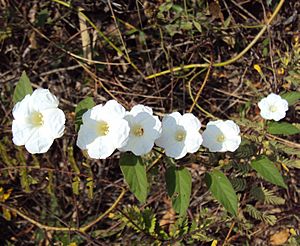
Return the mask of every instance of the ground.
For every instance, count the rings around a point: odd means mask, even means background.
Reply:
[[[256,127],[263,122],[256,103],[271,92],[280,93],[299,90],[300,74],[300,5],[298,1],[282,1],[277,0],[257,1],[226,0],[212,1],[199,0],[169,1],[156,0],[150,1],[88,1],[75,0],[68,2],[53,0],[33,1],[1,0],[0,5],[0,119],[0,203],[2,215],[0,219],[0,237],[2,245],[101,245],[108,244],[137,245],[142,244],[241,245],[296,245],[299,239],[300,217],[299,170],[290,163],[299,157],[299,135],[275,137],[269,134],[263,135],[264,142],[260,143],[262,134]],[[149,168],[148,177],[151,187],[145,204],[140,204],[128,189],[119,166],[120,153],[116,151],[111,157],[105,160],[95,160],[87,158],[76,145],[75,106],[89,95],[97,105],[113,98],[128,109],[137,104],[148,105],[159,116],[175,111],[183,113],[190,111],[200,119],[203,129],[208,121],[217,118],[235,120],[240,126],[243,138],[257,144],[249,149],[242,149],[236,154],[210,154],[203,148],[196,154],[188,155],[176,164],[187,167],[192,176],[192,194],[187,214],[186,225],[175,226],[176,215],[172,209],[165,185],[166,159],[158,157],[156,152],[144,157],[145,163]],[[34,88],[48,88],[60,101],[59,107],[66,113],[66,129],[63,137],[56,140],[46,154],[32,155],[23,148],[13,145],[11,131],[14,88],[24,70],[27,74]],[[275,151],[266,146],[276,140],[285,149],[277,154],[291,165],[280,167],[288,189],[281,188],[264,181],[248,169],[247,161],[261,150]],[[239,218],[234,218],[212,197],[204,180],[205,173],[220,165],[231,180],[239,198]],[[147,208],[151,209],[163,231],[172,236],[164,238],[137,226],[129,215],[130,208],[139,214]],[[263,187],[277,201],[269,202],[255,200],[254,186]],[[299,103],[291,107],[285,120],[290,123],[299,123]],[[67,230],[96,222],[86,230]],[[195,231],[190,230],[193,219],[198,222]],[[61,231],[50,226],[67,229]]]

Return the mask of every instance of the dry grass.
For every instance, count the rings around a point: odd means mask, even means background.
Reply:
[[[150,79],[145,77],[183,65],[225,61],[235,56],[244,49],[260,30],[265,19],[269,17],[278,1],[248,1],[220,0],[219,5],[210,1],[175,1],[182,9],[179,14],[173,9],[164,11],[158,8],[165,1],[94,1],[72,1],[73,10],[54,1],[20,1],[2,0],[0,4],[0,104],[0,185],[6,191],[12,189],[10,197],[5,204],[46,225],[55,226],[76,227],[87,223],[111,207],[121,193],[120,187],[126,187],[118,163],[119,153],[105,160],[87,160],[76,145],[76,134],[74,124],[74,112],[76,104],[87,96],[92,96],[97,104],[113,98],[117,100],[128,109],[138,103],[152,107],[156,114],[161,115],[174,111],[186,112],[193,104],[189,94],[189,89],[195,97],[205,78],[206,71],[196,68],[174,72]],[[240,118],[243,114],[252,122],[261,122],[256,104],[260,97],[272,91],[277,92],[299,90],[295,85],[286,80],[290,71],[299,71],[299,61],[294,61],[293,45],[299,37],[299,1],[285,1],[279,13],[256,44],[236,62],[223,67],[212,67],[198,101],[199,108],[193,106],[193,112],[204,125],[213,117],[225,119]],[[289,191],[284,191],[268,186],[287,201],[284,205],[258,205],[262,211],[270,211],[277,216],[278,222],[275,227],[246,216],[247,221],[237,221],[225,216],[222,209],[211,197],[203,180],[204,173],[217,164],[218,160],[227,161],[227,155],[210,156],[204,152],[181,159],[178,164],[188,167],[193,176],[193,192],[188,214],[189,219],[197,217],[202,208],[207,208],[206,217],[215,221],[205,230],[209,237],[234,245],[243,245],[246,241],[251,245],[268,245],[269,236],[281,228],[299,228],[300,223],[299,190],[299,170],[291,169],[285,173]],[[47,88],[60,99],[60,105],[67,117],[65,137],[57,140],[46,154],[33,156],[27,153],[25,149],[14,146],[11,141],[12,97],[15,85],[23,70],[27,72],[34,88],[42,87]],[[133,230],[120,226],[120,222],[106,217],[86,232],[57,232],[42,230],[17,214],[11,212],[11,220],[0,219],[0,239],[3,244],[12,245],[48,244],[77,242],[83,245],[97,245],[117,243],[128,245],[137,237]],[[165,164],[160,160],[150,176],[151,190],[145,206],[138,203],[128,191],[112,212],[116,213],[129,204],[152,208],[160,219],[174,216],[171,211],[164,183]],[[286,117],[288,122],[299,122],[299,106],[295,106]],[[91,22],[85,21],[87,30],[83,30],[76,8],[84,9],[83,13]],[[250,185],[241,194],[240,207],[243,211],[250,191]],[[73,194],[72,185],[76,176],[80,177],[79,195]],[[250,125],[245,125],[241,127],[244,134],[258,134]],[[292,145],[299,143],[299,135],[284,139]],[[93,179],[93,194],[89,194],[87,185],[89,176]],[[253,64],[260,64],[264,77],[253,68]],[[152,238],[142,234],[137,239],[151,242]],[[262,181],[249,175],[248,181],[255,183]],[[283,57],[289,57],[290,63],[283,62]],[[76,175],[74,165],[79,168],[80,174]]]

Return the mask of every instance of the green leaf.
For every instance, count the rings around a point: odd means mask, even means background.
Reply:
[[[78,176],[76,176],[73,178],[72,185],[72,190],[75,195],[79,195],[80,179]]]
[[[275,135],[292,135],[300,133],[300,129],[293,125],[289,123],[285,122],[270,122],[267,129],[268,132]]]
[[[200,23],[195,21],[194,19],[193,23],[196,29],[201,33],[202,33],[202,28]]]
[[[226,210],[232,214],[232,215],[237,216],[238,206],[238,201],[237,196],[234,190],[232,185],[228,179],[222,172],[218,170],[215,170],[211,172],[206,174],[205,178],[206,184],[207,184],[209,189],[215,198],[224,206]]]
[[[186,21],[181,21],[179,25],[180,25],[180,29],[185,30],[190,30],[194,27],[193,26],[192,22]]]
[[[282,98],[288,101],[289,106],[293,105],[299,101],[300,99],[300,92],[294,91],[292,92],[287,92],[281,95]]]
[[[13,97],[13,101],[15,104],[23,99],[27,94],[31,94],[33,92],[31,84],[29,79],[25,71],[23,71],[21,76],[18,82],[14,91]]]
[[[89,109],[90,109],[96,105],[91,97],[87,97],[79,102],[75,109],[75,130],[78,131],[80,126],[82,123],[82,115]]]
[[[175,211],[181,215],[185,215],[187,209],[189,205],[191,193],[192,181],[191,175],[187,169],[182,167],[178,169],[177,169],[173,166],[172,166],[167,169],[166,174],[166,182],[168,195],[172,198],[172,204]]]
[[[173,4],[172,2],[168,2],[168,1],[164,3],[159,6],[159,11],[162,12],[166,12],[170,10],[172,8]]]
[[[143,203],[146,201],[148,190],[148,183],[146,174],[146,170],[143,164],[142,163],[142,158],[138,157],[131,153],[123,153],[120,158],[119,164],[122,172],[124,176],[125,180],[129,186],[130,189],[134,194],[139,201]]]
[[[287,189],[287,188],[286,184],[285,184],[282,176],[277,168],[273,162],[269,160],[266,156],[261,156],[261,157],[251,162],[251,167],[256,171],[266,180],[274,184],[282,187]]]

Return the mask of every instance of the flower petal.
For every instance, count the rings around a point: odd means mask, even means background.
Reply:
[[[105,137],[99,137],[95,139],[95,141],[88,145],[87,148],[88,155],[92,158],[97,159],[105,159],[111,155],[114,152],[115,148],[113,144],[113,142],[109,141],[109,138]]]
[[[184,142],[173,141],[166,146],[165,150],[165,154],[170,157],[177,159],[179,159],[183,157],[187,154],[187,150],[185,146]]]
[[[23,100],[15,104],[14,108],[13,108],[12,112],[14,119],[19,120],[21,120],[29,116],[31,112],[30,103],[30,97],[31,97],[28,93],[23,99]]]
[[[260,113],[261,117],[265,119],[269,120],[273,119],[273,115],[272,112],[271,112],[268,110],[261,110]]]
[[[146,112],[150,114],[151,116],[153,113],[153,112],[151,108],[150,107],[139,104],[134,106],[133,106],[131,110],[130,109],[130,114],[135,116],[136,115],[141,112]]]
[[[279,111],[273,114],[271,118],[272,119],[275,121],[279,121],[284,118],[285,118],[286,114],[286,112],[282,110],[280,111]]]
[[[212,121],[207,124],[207,126],[202,135],[203,139],[203,141],[202,145],[207,148],[212,152],[223,152],[224,150],[223,145],[222,143],[217,141],[217,139],[218,135],[223,134],[219,127],[216,125],[218,125],[222,122],[220,121],[219,120],[214,122]]]
[[[80,149],[85,150],[88,148],[87,146],[93,143],[98,136],[96,132],[96,122],[94,121],[93,120],[94,124],[93,126],[91,122],[90,124],[85,124],[81,125],[79,130],[76,144]]]
[[[241,142],[241,138],[240,136],[236,136],[236,137],[229,139],[228,139],[224,142],[224,146],[226,150],[226,151],[230,151],[233,152],[237,149],[238,149],[239,146]]]
[[[184,114],[181,120],[181,124],[183,125],[186,130],[190,130],[188,129],[199,131],[200,127],[201,129],[201,124],[199,120],[191,113],[188,113]]]
[[[50,136],[49,135],[46,129],[42,127],[38,127],[40,128],[34,128],[34,130],[32,133],[31,137],[29,138],[25,144],[25,148],[28,149],[26,150],[32,154],[40,153],[44,153],[48,151],[52,144],[54,140],[54,138]]]
[[[194,130],[195,131],[187,131],[187,136],[186,134],[185,142],[186,148],[188,153],[193,153],[199,150],[201,143],[202,145],[203,140],[201,135],[198,131]]]
[[[261,111],[260,112],[261,117],[268,120],[273,120],[278,121],[285,117],[287,113],[285,113],[288,109],[288,102],[284,99],[282,99],[280,95],[277,95],[273,93],[271,93],[266,97],[262,99],[259,101],[258,106],[259,107]]]
[[[268,98],[266,98],[269,104],[269,105],[276,104],[274,103],[278,102],[278,100],[282,100],[281,96],[277,95],[273,93],[271,93],[266,97]]]
[[[176,112],[168,115],[164,115],[161,126],[162,130],[161,129],[161,134],[160,138],[165,138],[163,139],[168,138],[172,136],[174,137],[175,136],[175,132],[177,128],[177,122],[178,121],[179,121],[181,116],[180,113]],[[169,141],[167,139],[164,141]],[[161,140],[158,140],[159,143]],[[159,145],[158,142],[157,144]],[[175,120],[177,119],[177,121]],[[165,140],[162,140],[163,141]]]
[[[269,110],[269,106],[270,106],[267,100],[267,98],[265,98],[261,99],[258,103],[258,106],[261,111],[267,111]]]
[[[45,89],[39,88],[34,91],[31,96],[31,105],[34,110],[39,112],[43,110],[53,108],[57,108],[59,103],[58,99],[47,89]]]
[[[51,133],[53,138],[58,138],[62,136],[64,132],[65,126],[65,115],[63,111],[57,108],[50,108],[52,109],[48,109],[44,110],[41,112],[43,116],[44,123],[43,127],[46,127],[50,132],[48,133]]]
[[[140,137],[130,136],[128,141],[126,145],[122,148],[119,148],[119,150],[123,152],[128,151],[129,151],[133,152],[136,156],[140,156],[146,154],[150,152],[154,145],[154,140],[152,141],[148,139],[145,137]]]
[[[179,124],[182,118],[182,115],[178,112],[174,112],[170,114],[163,117],[163,121],[165,119],[166,122],[163,124],[167,124],[165,125],[169,124],[168,121],[170,121],[170,120],[174,122],[175,120],[176,124]]]
[[[144,130],[144,134],[148,137],[148,139],[154,140],[158,138],[161,132],[161,123],[158,117],[156,116],[151,115],[148,113],[145,112],[141,112],[134,116],[134,117],[131,121],[130,126],[131,128],[132,126],[131,125],[138,124],[142,126]]]
[[[25,145],[25,144],[33,133],[34,131],[34,129],[31,124],[26,123],[26,121],[22,120],[13,120],[12,125],[12,130],[13,138],[12,140],[14,144],[18,146]]]
[[[98,121],[103,120],[104,110],[103,111],[103,106],[104,105],[100,104],[98,105],[97,105],[85,112],[82,117],[83,123],[84,125],[87,121],[92,120]]]
[[[108,117],[110,118],[115,118],[113,119],[122,118],[125,116],[125,112],[126,112],[124,107],[116,101],[114,100],[109,100],[103,107],[103,111],[104,115],[110,116]]]
[[[235,135],[240,133],[240,129],[239,127],[234,121],[230,120],[227,120],[223,123],[226,123],[224,124],[228,126],[227,127],[231,129]]]
[[[109,123],[110,128],[108,136],[111,140],[110,140],[113,144],[115,148],[120,148],[124,147],[127,143],[129,137],[130,129],[130,128],[127,121],[123,119],[116,120]]]

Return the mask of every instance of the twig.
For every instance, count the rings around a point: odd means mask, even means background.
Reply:
[[[108,37],[92,22],[80,9],[75,9],[71,6],[72,5],[61,0],[51,0],[66,7],[74,10],[84,19],[91,25],[101,38],[102,37],[119,55],[123,56],[130,65],[144,78],[145,77],[144,75],[130,59],[125,55],[124,54],[115,44],[110,41]]]
[[[192,93],[191,87],[191,83],[197,76],[203,72],[206,68],[203,69],[194,75],[188,82],[188,90],[190,97],[193,102],[193,105],[195,101],[195,106],[202,112],[207,116],[214,119],[219,119],[207,111],[202,108],[197,102],[194,97]],[[202,89],[200,88],[201,89],[200,94],[202,90]]]
[[[227,245],[226,244],[230,236],[235,224],[235,221],[233,221],[230,228],[224,241],[223,245]]]
[[[234,57],[226,61],[213,64],[213,67],[222,67],[230,64],[235,62],[240,59],[243,55],[249,51],[264,33],[267,29],[270,24],[274,19],[277,15],[285,1],[286,0],[280,0],[280,1],[277,6],[270,18],[266,21],[266,23],[261,30],[256,36],[248,45],[244,50]],[[201,64],[193,64],[185,65],[178,67],[177,67],[160,72],[148,76],[144,79],[150,79],[167,74],[178,71],[190,69],[195,68],[206,68],[210,66],[210,63],[205,63]]]
[[[111,207],[107,209],[104,213],[99,216],[94,220],[88,224],[84,226],[78,227],[80,228],[72,227],[56,227],[45,225],[33,219],[26,215],[22,212],[15,208],[9,206],[1,202],[0,203],[1,206],[9,210],[18,215],[32,224],[36,226],[41,229],[48,231],[60,231],[77,232],[84,233],[100,221],[108,214],[114,209],[115,209],[127,191],[127,190],[122,187],[120,187],[122,190],[120,195],[119,196],[111,206]]]
[[[199,99],[202,92],[208,80],[211,69],[212,66],[210,65],[207,70],[204,80],[196,95],[195,99],[194,99],[192,104],[189,110],[189,112],[192,112]]]

